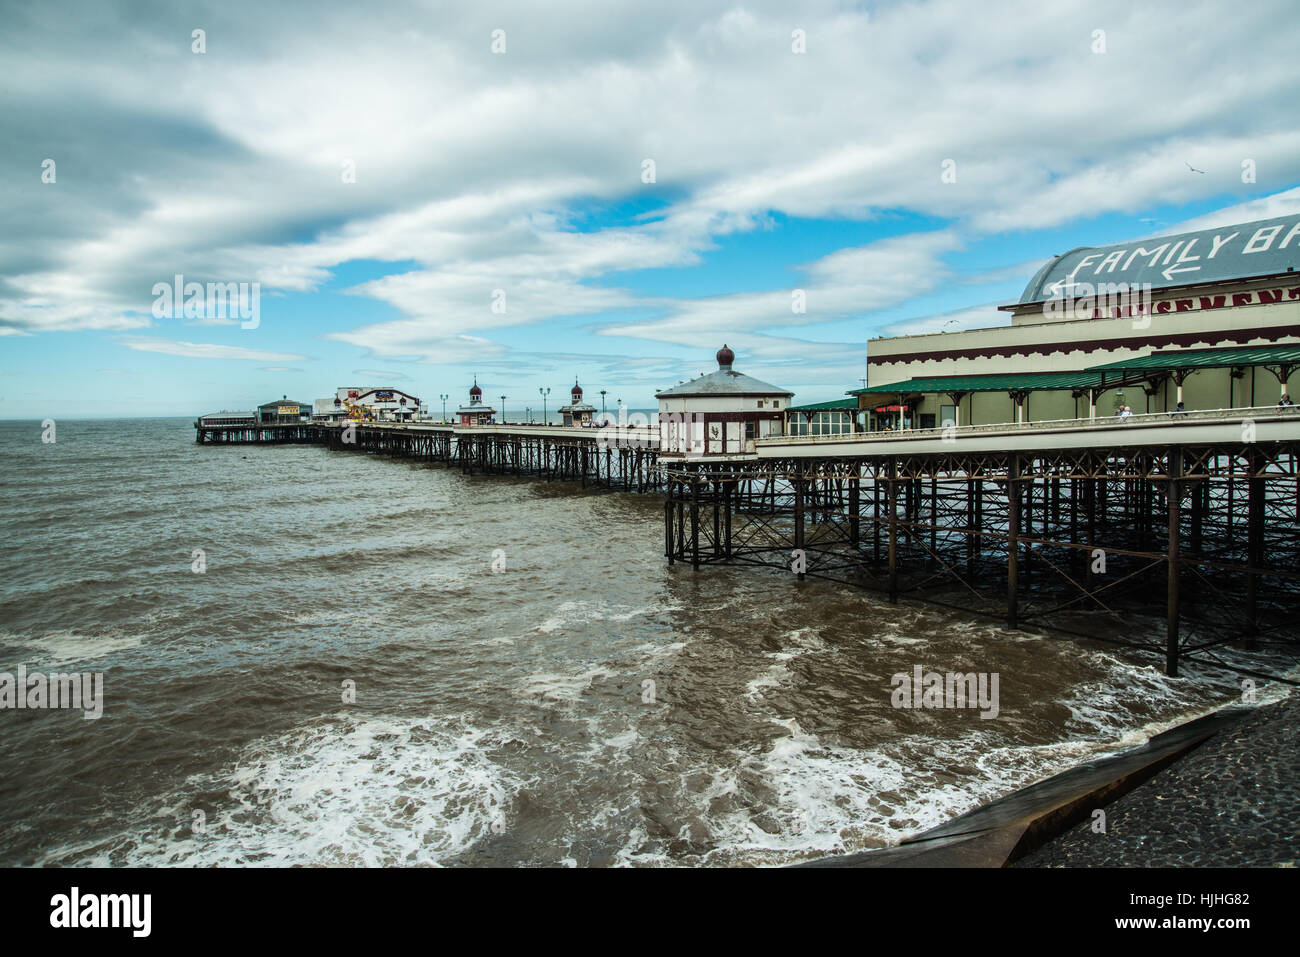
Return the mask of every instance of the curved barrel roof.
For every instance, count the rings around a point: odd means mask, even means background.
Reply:
[[[1021,305],[1059,297],[1077,297],[1091,294],[1082,284],[1116,283],[1149,284],[1152,289],[1280,274],[1300,266],[1300,213],[1258,221],[1098,247],[1079,247],[1053,259],[1034,276],[1019,299]]]

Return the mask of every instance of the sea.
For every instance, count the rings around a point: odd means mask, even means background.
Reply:
[[[669,566],[663,556],[662,500],[529,479],[463,474],[451,467],[303,446],[197,446],[190,418],[88,421],[0,422],[1,515],[0,672],[102,674],[102,717],[71,709],[0,709],[0,865],[9,866],[773,866],[888,845],[1082,761],[1140,743],[1152,734],[1241,697],[1238,676],[1192,668],[1170,680],[1158,659],[1106,644],[1007,629],[951,609],[888,601],[848,587],[755,568]],[[922,670],[999,675],[999,711],[895,708],[893,675]]]

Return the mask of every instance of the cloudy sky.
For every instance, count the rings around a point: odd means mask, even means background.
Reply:
[[[282,394],[308,401],[346,384],[393,384],[431,400],[463,397],[473,378],[512,414],[573,383],[644,408],[655,391],[714,367],[712,355],[725,340],[737,353],[738,368],[820,402],[859,385],[869,337],[997,324],[1042,261],[1069,248],[1300,210],[1300,72],[1294,65],[1299,34],[1289,2],[784,2],[492,3],[53,2],[0,4],[0,416],[184,415],[251,406]],[[155,283],[260,282],[257,328],[225,315],[156,314]]]

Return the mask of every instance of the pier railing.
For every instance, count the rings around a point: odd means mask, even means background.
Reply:
[[[904,442],[919,439],[956,438],[967,436],[1064,431],[1104,432],[1155,426],[1181,427],[1202,424],[1221,424],[1250,422],[1295,422],[1300,429],[1300,407],[1270,405],[1237,408],[1175,412],[1134,413],[1127,417],[1111,416],[1092,418],[1086,417],[934,427],[818,435],[793,435],[758,439],[754,444],[756,449],[775,446],[811,446],[851,443]]]

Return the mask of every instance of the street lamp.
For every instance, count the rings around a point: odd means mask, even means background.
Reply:
[[[531,407],[526,407],[525,411],[525,415],[527,419],[530,425],[532,421],[532,411]]]
[[[546,399],[551,390],[549,387],[543,388],[539,387],[539,393],[543,398],[544,407],[543,412],[543,425],[547,425],[546,403]]]
[[[444,425],[446,422],[446,401],[450,396],[447,394],[440,394],[440,398],[442,401],[442,405],[443,409],[442,414],[442,421]]]
[[[602,405],[601,410],[604,414],[606,410],[605,398],[606,394],[606,390],[600,390],[600,394],[602,398]]]
[[[501,395],[501,418],[502,424],[506,424],[505,409],[506,395]]]

